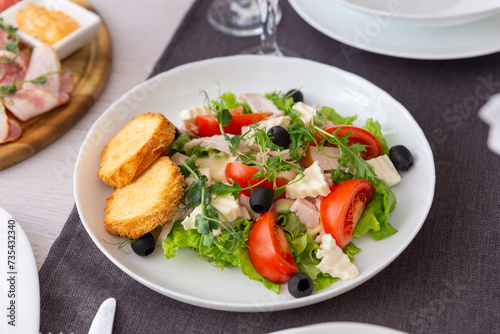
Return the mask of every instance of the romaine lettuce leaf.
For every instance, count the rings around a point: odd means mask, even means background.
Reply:
[[[370,201],[364,211],[353,233],[353,237],[359,237],[365,234],[369,231],[372,231],[372,236],[374,240],[379,240],[384,238],[397,232],[397,230],[389,224],[389,213],[396,207],[396,198],[393,192],[383,181],[376,179],[378,181],[374,184],[375,188],[375,191]]]

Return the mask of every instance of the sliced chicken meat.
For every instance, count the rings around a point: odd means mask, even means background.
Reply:
[[[304,223],[308,229],[312,230],[319,226],[320,220],[320,215],[317,209],[316,205],[306,199],[298,198],[289,209],[296,214],[300,221]]]
[[[228,144],[222,135],[217,135],[210,137],[196,138],[185,144],[184,148],[187,149],[192,147],[198,144],[203,147],[208,148],[212,148],[219,151],[223,152],[230,156],[232,155]],[[250,148],[242,142],[240,142],[237,147],[240,152],[245,153],[249,152]],[[227,136],[232,137],[232,134]]]
[[[272,101],[268,99],[264,96],[260,94],[248,93],[239,95],[239,99],[247,105],[253,113],[270,113],[276,116],[282,116],[283,112],[276,107]]]

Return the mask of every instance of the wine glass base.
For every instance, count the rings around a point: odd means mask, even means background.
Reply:
[[[240,5],[238,1],[230,0],[213,0],[207,11],[207,17],[208,21],[213,28],[218,31],[231,36],[241,37],[256,36],[261,34],[262,30],[262,26],[260,13],[258,5],[254,1],[250,1],[247,6]],[[278,11],[276,15],[276,25],[280,22],[282,14],[281,8],[278,8]]]
[[[260,46],[254,46],[254,47],[246,49],[240,52],[240,54],[244,54],[265,55],[272,55],[276,56],[293,57],[302,57],[299,53],[293,50],[291,50],[287,48],[283,48],[281,47],[276,50],[275,50],[268,52],[264,52]]]

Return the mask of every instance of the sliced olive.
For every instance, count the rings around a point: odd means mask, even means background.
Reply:
[[[396,145],[391,148],[389,152],[389,156],[396,169],[400,171],[406,171],[412,166],[414,161],[412,153],[405,146],[401,145]]]
[[[290,135],[289,134],[286,129],[280,126],[272,126],[267,132],[268,135],[272,142],[276,145],[282,147],[282,148],[287,149],[291,143]]]
[[[250,197],[250,205],[252,210],[257,213],[263,213],[269,210],[273,204],[274,196],[272,190],[264,186],[261,186],[254,189]]]
[[[174,140],[178,138],[180,136],[180,132],[176,126],[175,129],[175,133]]]
[[[293,297],[298,298],[308,296],[313,292],[314,285],[310,276],[301,272],[293,274],[288,282],[288,291]]]
[[[286,93],[286,95],[289,99],[291,97],[295,103],[299,102],[303,102],[304,101],[302,92],[301,91],[296,89],[293,89]]]
[[[154,237],[151,233],[147,233],[135,240],[131,245],[133,251],[137,254],[141,256],[146,256],[150,254],[154,251],[156,242]]]

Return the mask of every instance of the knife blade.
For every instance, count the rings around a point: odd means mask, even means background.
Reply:
[[[103,302],[97,312],[92,323],[88,334],[111,334],[112,332],[113,325],[116,306],[116,300],[113,298],[109,298]]]

